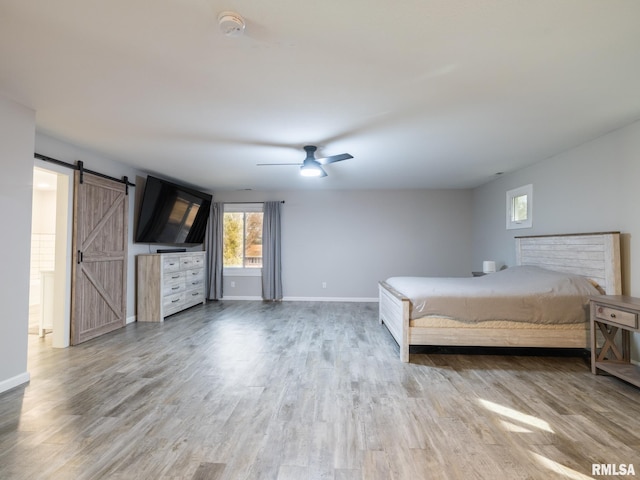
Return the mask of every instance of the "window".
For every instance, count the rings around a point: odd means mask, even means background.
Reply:
[[[506,211],[507,215],[506,222],[506,229],[532,228],[532,184],[517,188],[507,191],[506,202],[507,200]]]
[[[249,275],[254,274],[259,275],[262,264],[262,236],[263,214],[261,204],[226,204],[224,213],[223,262],[226,274]]]

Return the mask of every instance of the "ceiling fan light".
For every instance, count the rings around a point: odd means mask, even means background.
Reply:
[[[300,175],[307,177],[319,177],[324,175],[325,173],[322,168],[318,165],[310,164],[300,166]]]

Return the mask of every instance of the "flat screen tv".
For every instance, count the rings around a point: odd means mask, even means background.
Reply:
[[[148,175],[140,207],[136,235],[136,243],[153,243],[169,245],[190,245],[203,243],[212,199],[211,195],[183,186]]]

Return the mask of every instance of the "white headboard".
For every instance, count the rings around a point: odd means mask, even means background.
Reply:
[[[552,270],[585,276],[596,282],[608,295],[620,295],[622,291],[620,248],[620,232],[605,232],[600,233],[529,236],[516,237],[516,260],[518,265],[531,265]]]

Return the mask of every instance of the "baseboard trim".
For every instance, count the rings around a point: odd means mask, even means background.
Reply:
[[[128,325],[137,321],[137,316],[135,315],[131,316],[126,318],[126,325]]]
[[[361,303],[364,302],[368,303],[371,302],[378,303],[378,297],[283,297],[282,301],[316,302],[357,302]],[[248,301],[262,301],[262,297],[252,296],[224,296],[221,300],[230,300],[237,301],[235,300]]]
[[[378,302],[378,297],[313,297],[284,297],[282,301],[296,301],[319,302],[368,302]]]
[[[222,300],[232,300],[257,301],[261,301],[262,299],[261,297],[257,296],[223,296]]]
[[[30,380],[30,375],[27,371],[21,374],[0,382],[0,393],[2,393],[24,384],[28,383]]]

